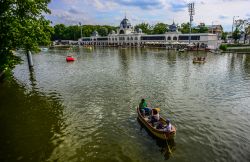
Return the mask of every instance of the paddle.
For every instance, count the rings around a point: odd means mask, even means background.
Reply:
[[[164,134],[166,139],[166,142],[168,150],[169,153],[172,154],[172,152],[170,148],[168,143],[166,134]]]

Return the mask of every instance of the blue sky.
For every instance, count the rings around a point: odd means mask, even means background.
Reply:
[[[170,24],[174,21],[179,24],[190,21],[189,20],[187,4],[191,2],[195,2],[195,7],[194,24],[204,23],[208,25],[215,24],[221,24],[226,31],[231,31],[231,29],[234,15],[236,19],[245,19],[250,18],[250,0],[196,0],[192,1],[184,0],[115,0],[52,0],[48,8],[52,11],[51,15],[47,15],[47,18],[51,20],[54,25],[61,23],[68,25],[74,25],[80,22],[83,24],[91,24],[110,25],[119,26],[120,22],[126,14],[127,17],[131,22],[133,26],[142,22],[146,22],[153,25],[159,22]]]

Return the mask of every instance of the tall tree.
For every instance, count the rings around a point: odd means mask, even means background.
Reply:
[[[135,28],[136,30],[140,28],[141,29],[143,33],[150,34],[152,33],[152,27],[147,23],[142,23],[135,26]]]
[[[65,37],[66,27],[64,24],[58,24],[54,26],[54,34],[52,35],[52,39],[55,40],[60,40],[65,39],[66,35]]]
[[[235,42],[240,39],[241,36],[240,31],[238,28],[236,28],[232,35],[232,36],[235,41]]]
[[[183,33],[189,33],[190,26],[189,23],[182,23],[181,26],[180,31]]]
[[[97,30],[100,36],[107,36],[108,34],[108,29],[105,27],[103,26],[101,27]]]
[[[157,23],[153,28],[153,32],[151,33],[156,34],[163,34],[168,31],[167,24],[161,23]]]
[[[0,71],[9,68],[13,68],[17,61],[17,57],[13,54],[12,50],[18,48],[22,48],[26,50],[35,51],[39,51],[39,45],[41,44],[45,45],[50,43],[50,35],[53,31],[53,29],[50,25],[50,21],[46,20],[43,14],[46,13],[50,13],[50,10],[46,7],[51,0],[0,0],[0,43]]]
[[[228,33],[229,32],[222,32],[221,38],[225,43],[227,38]]]

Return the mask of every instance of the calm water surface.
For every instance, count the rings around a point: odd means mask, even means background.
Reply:
[[[10,81],[5,80],[0,83],[0,130],[0,161],[70,161],[74,162],[83,161],[183,161],[191,162],[212,161],[250,161],[250,55],[228,54],[216,55],[209,53],[177,53],[159,49],[145,49],[129,48],[125,49],[111,48],[97,48],[92,50],[83,49],[70,51],[62,50],[51,50],[33,56],[34,64],[34,71],[29,71],[27,64],[26,57],[22,55],[24,62],[13,70],[14,78]],[[177,128],[177,134],[173,151],[170,157],[162,151],[163,147],[142,128],[138,122],[135,108],[143,96],[152,107],[160,107],[162,116],[170,118],[172,122]],[[195,56],[206,56],[208,61],[204,64],[193,64],[191,59]],[[70,54],[77,58],[75,62],[67,63],[64,58]]]

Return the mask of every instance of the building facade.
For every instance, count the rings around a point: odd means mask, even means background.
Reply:
[[[99,36],[95,30],[91,37],[84,37],[78,40],[81,45],[107,46],[124,46],[143,47],[147,46],[160,47],[169,47],[174,48],[182,45],[184,46],[189,44],[202,46],[207,48],[214,49],[218,48],[218,38],[216,34],[206,33],[199,33],[183,34],[179,32],[177,27],[174,23],[169,26],[169,31],[164,34],[149,35],[142,33],[142,29],[135,30],[127,18],[126,17],[121,21],[119,29],[115,32],[116,31],[112,31],[108,36],[103,37]],[[190,44],[189,41],[189,36],[190,38]]]

